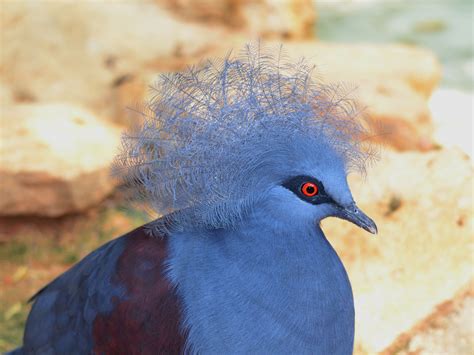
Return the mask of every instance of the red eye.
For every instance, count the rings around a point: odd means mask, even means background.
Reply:
[[[305,182],[301,187],[301,191],[303,194],[304,195],[308,197],[312,197],[318,194],[318,188],[316,184],[311,182]]]

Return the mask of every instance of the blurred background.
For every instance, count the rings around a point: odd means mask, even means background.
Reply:
[[[304,58],[317,65],[317,76],[327,82],[346,82],[358,89],[354,93],[364,107],[377,134],[373,139],[381,144],[380,160],[368,170],[367,177],[349,176],[354,195],[361,206],[378,224],[380,234],[375,238],[342,221],[328,220],[322,225],[349,270],[356,302],[356,354],[474,354],[474,293],[472,121],[473,115],[473,5],[471,0],[354,0],[340,1],[284,0],[224,0],[18,1],[0,0],[0,101],[0,352],[20,344],[28,307],[29,296],[101,244],[151,219],[144,211],[129,206],[109,173],[109,166],[116,154],[121,132],[137,118],[133,110],[151,94],[149,88],[160,73],[179,70],[207,58],[222,57],[232,48],[238,51],[244,44],[260,38],[265,46],[274,47],[281,43],[289,58]]]

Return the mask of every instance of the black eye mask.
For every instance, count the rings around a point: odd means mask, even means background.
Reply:
[[[322,183],[318,180],[310,176],[303,175],[299,175],[291,178],[282,183],[282,186],[286,188],[291,191],[303,200],[314,205],[326,203],[336,203],[326,192]]]

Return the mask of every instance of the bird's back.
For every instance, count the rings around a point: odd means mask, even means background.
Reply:
[[[89,353],[106,354],[131,354],[180,353],[184,341],[179,329],[179,320],[180,316],[178,300],[164,273],[164,263],[167,257],[167,237],[153,237],[147,233],[147,226],[143,226],[106,244],[90,254],[68,271],[60,276],[36,294],[33,298],[34,302],[26,325],[23,347],[16,351],[26,354],[84,354]]]

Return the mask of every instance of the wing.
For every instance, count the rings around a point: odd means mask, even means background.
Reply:
[[[172,354],[180,353],[185,341],[179,329],[180,315],[179,302],[164,272],[164,263],[167,257],[167,238],[163,236],[154,237],[149,234],[145,225],[100,247],[40,291],[33,297],[34,303],[27,321],[24,338],[23,352],[38,354],[153,354],[161,353]]]

